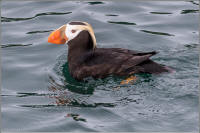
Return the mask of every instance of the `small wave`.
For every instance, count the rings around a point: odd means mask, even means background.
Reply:
[[[199,10],[188,9],[186,10],[182,10],[181,13],[182,14],[195,13],[199,13]]]
[[[104,16],[118,16],[120,15],[111,14],[107,14]]]
[[[185,44],[184,46],[190,49],[196,48],[200,45],[198,44]]]
[[[118,21],[120,22],[112,21],[106,21],[109,23],[117,24],[130,25],[135,25],[137,24],[132,22],[128,22]]]
[[[160,35],[171,36],[175,36],[175,35],[167,33],[162,32],[158,32],[145,30],[139,30],[146,33],[154,34],[155,35]]]
[[[193,1],[188,1],[195,5],[199,5],[199,3],[195,3],[198,1],[195,2]]]
[[[103,4],[105,3],[103,2],[88,2],[88,4],[92,5]]]
[[[2,44],[1,47],[2,48],[14,47],[18,47],[21,46],[19,47],[24,46],[29,46],[33,44]]]
[[[22,18],[15,18],[1,17],[1,22],[8,22],[19,21],[23,21],[32,19],[40,16],[53,15],[63,15],[73,13],[71,12],[62,12],[64,13],[56,12],[48,12],[46,13],[42,13],[36,14],[36,15],[32,17]]]
[[[173,13],[167,12],[149,12],[152,14],[171,14]]]
[[[49,107],[53,107],[57,106],[53,104],[49,104],[47,105],[18,105],[21,107],[34,108],[41,108]]]
[[[52,30],[45,30],[41,31],[32,31],[25,33],[27,34],[31,34],[44,33],[54,31]]]
[[[105,107],[114,107],[117,105],[113,103],[95,103],[91,104],[85,103],[79,103],[78,101],[74,101],[72,102],[67,106],[80,107],[88,107],[95,108],[100,106]]]
[[[17,93],[17,97],[22,97],[35,96],[49,96],[54,94],[47,94],[41,93],[43,94],[35,93],[19,93],[21,92]]]
[[[65,116],[66,117],[72,117],[75,121],[79,121],[86,122],[87,120],[83,118],[81,118],[79,114],[70,113]]]

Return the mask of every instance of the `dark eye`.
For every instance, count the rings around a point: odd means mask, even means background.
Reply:
[[[77,31],[75,30],[71,30],[72,33],[75,33]]]

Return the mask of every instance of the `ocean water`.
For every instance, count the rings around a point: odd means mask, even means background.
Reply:
[[[198,65],[199,50],[198,37],[199,5],[198,1],[178,1],[120,2],[104,1],[98,2],[86,1],[82,2],[74,1],[51,2],[27,1],[16,2],[12,1],[2,1],[1,4],[1,66],[2,78],[1,95],[2,131],[69,131],[73,132],[78,131],[144,131],[199,131],[199,74]],[[146,51],[151,51],[155,50],[160,52],[151,59],[157,62],[169,66],[175,70],[175,73],[157,75],[143,74],[136,75],[138,81],[125,85],[119,85],[123,78],[110,76],[104,79],[100,79],[96,80],[89,78],[86,83],[76,81],[68,74],[67,55],[67,45],[56,45],[47,43],[47,38],[51,31],[73,20],[86,21],[93,26],[95,33],[98,47],[117,47],[135,50]]]

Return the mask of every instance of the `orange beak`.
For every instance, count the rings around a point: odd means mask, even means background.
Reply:
[[[62,26],[56,30],[55,30],[49,35],[48,40],[49,43],[58,44],[65,44],[66,42],[67,40],[68,42],[68,39],[66,35],[65,34],[66,25],[64,25]]]

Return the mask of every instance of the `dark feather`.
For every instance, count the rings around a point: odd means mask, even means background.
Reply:
[[[97,48],[93,50],[91,38],[88,32],[87,31],[83,31],[74,39],[70,42],[69,43],[68,58],[69,66],[69,70],[71,74],[75,79],[80,80],[87,77],[102,78],[104,78],[109,75],[128,76],[135,73],[149,73],[156,74],[164,72],[169,72],[169,69],[157,63],[156,63],[149,59],[149,58],[157,53],[156,51],[148,52],[144,52],[125,49],[119,48]]]

